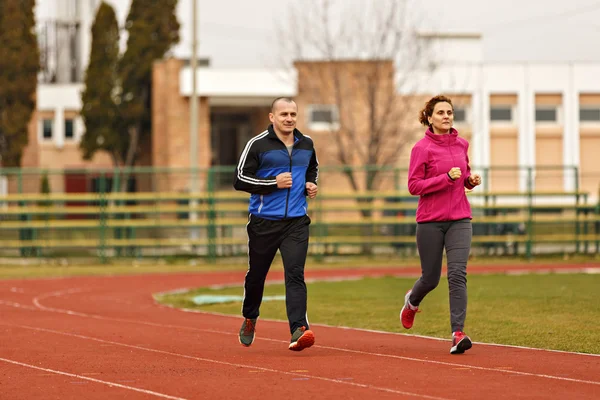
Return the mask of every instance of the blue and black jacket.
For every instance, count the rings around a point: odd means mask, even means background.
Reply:
[[[295,129],[293,150],[290,156],[286,146],[277,136],[271,124],[267,130],[249,140],[242,153],[236,171],[234,186],[236,190],[245,191],[251,194],[249,208],[249,213],[262,218],[276,220],[303,216],[307,214],[306,183],[311,182],[317,184],[318,176],[318,162],[312,139]],[[285,172],[292,172],[292,187],[287,189],[277,189],[276,176]]]

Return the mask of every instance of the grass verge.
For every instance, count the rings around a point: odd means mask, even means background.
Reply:
[[[600,331],[597,327],[600,319],[600,275],[572,274],[551,274],[518,276],[502,275],[469,276],[469,294],[468,315],[465,330],[474,341],[588,353],[600,354]],[[309,313],[311,322],[337,326],[344,326],[393,332],[403,332],[445,338],[449,338],[450,330],[447,281],[443,279],[437,289],[430,293],[421,305],[422,312],[417,315],[413,329],[406,331],[399,324],[398,313],[402,306],[404,294],[413,284],[414,279],[386,277],[337,282],[316,282],[308,284],[309,298]],[[157,301],[175,306],[236,315],[240,314],[241,302],[197,306],[191,299],[200,294],[231,295],[241,295],[243,290],[240,286],[215,290],[205,288],[186,293],[161,295]],[[284,301],[265,301],[261,307],[261,318],[286,320]],[[283,285],[270,285],[265,288],[265,295],[284,295]]]

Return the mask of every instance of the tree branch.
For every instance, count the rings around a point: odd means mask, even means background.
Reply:
[[[377,3],[365,1],[362,8],[348,2],[331,0],[313,0],[296,6],[292,11],[290,23],[285,26],[279,25],[282,54],[285,58],[304,61],[298,68],[300,86],[299,91],[309,104],[331,104],[337,107],[340,127],[328,130],[335,144],[335,156],[338,162],[346,166],[356,165],[391,166],[396,165],[408,143],[412,141],[416,117],[412,112],[414,99],[406,94],[415,89],[430,75],[423,72],[423,65],[428,65],[427,49],[420,40],[410,21],[413,13],[409,8],[408,0],[378,0]],[[367,174],[364,187],[372,189],[380,182],[376,168]],[[354,191],[360,188],[355,170],[349,168],[344,170]],[[430,73],[435,69],[436,64],[431,64]]]

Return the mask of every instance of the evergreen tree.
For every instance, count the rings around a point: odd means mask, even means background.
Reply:
[[[119,78],[121,85],[121,94],[120,113],[123,118],[121,132],[126,133],[123,137],[127,140],[127,150],[125,156],[125,167],[133,166],[140,142],[150,140],[151,122],[151,103],[152,65],[155,60],[163,58],[170,48],[179,41],[179,23],[176,17],[177,0],[155,0],[150,7],[147,0],[132,0],[130,10],[126,22],[126,28],[128,32],[127,48],[119,63]]]
[[[0,0],[0,147],[1,165],[5,167],[20,167],[23,150],[28,143],[28,126],[36,107],[35,97],[37,84],[37,75],[40,66],[39,59],[39,52],[35,28],[34,10],[35,0]]]
[[[97,150],[102,150],[110,153],[115,166],[123,163],[121,143],[120,137],[117,131],[118,123],[118,113],[115,90],[117,86],[117,68],[119,57],[119,28],[114,9],[103,1],[99,7],[92,28],[92,40],[89,64],[86,71],[84,80],[85,88],[82,94],[82,106],[81,115],[85,124],[86,132],[79,144],[85,159],[91,159]]]
[[[152,68],[154,61],[163,58],[170,48],[179,41],[179,23],[176,17],[177,0],[151,0],[151,7],[148,0],[132,0],[125,27],[128,35],[126,52],[119,57],[117,49],[118,35],[115,31],[114,10],[109,11],[109,6],[102,4],[97,14],[92,31],[92,52],[86,75],[86,91],[82,94],[83,106],[82,113],[86,126],[86,130],[81,147],[86,158],[91,158],[97,150],[105,151],[111,154],[115,166],[132,167],[135,163],[138,149],[142,141],[150,140],[151,126],[151,102]],[[121,190],[124,190],[129,177],[125,176],[121,183]]]

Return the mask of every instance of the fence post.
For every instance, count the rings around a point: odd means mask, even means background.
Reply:
[[[584,220],[582,223],[579,218],[581,213],[580,206],[581,200],[581,196],[579,192],[578,171],[578,166],[573,167],[575,178],[575,187],[576,195],[575,194],[576,203],[576,253],[579,253],[581,244],[579,235],[581,232],[581,224],[583,224],[583,234],[587,236],[588,230],[588,226],[587,217],[588,213],[587,209],[583,209]],[[588,250],[588,241],[584,239],[583,248],[584,246],[584,253],[587,254]],[[585,198],[584,205],[587,205],[587,198]]]
[[[207,188],[208,200],[208,211],[207,215],[208,219],[207,231],[208,235],[208,258],[210,263],[216,262],[216,257],[217,253],[216,248],[216,239],[217,233],[216,222],[215,199],[214,195],[215,187],[215,168],[211,166],[208,170]]]
[[[483,176],[482,178],[483,182],[483,189],[485,193],[488,193],[489,192],[490,178],[490,174],[489,167],[484,167],[482,172]]]
[[[33,229],[29,228],[23,228],[19,230],[20,241],[32,241],[34,237]],[[17,179],[18,193],[23,195],[23,173],[21,168],[19,168],[17,174]],[[35,249],[31,246],[27,247],[20,247],[20,253],[22,257],[28,257],[34,255]],[[19,216],[21,221],[32,221],[32,216],[28,213],[24,213]],[[20,200],[18,204],[19,206],[24,208],[28,205],[28,201]]]
[[[110,188],[111,193],[115,194],[120,192],[120,171],[118,167],[113,168],[113,182],[111,190]],[[117,226],[114,229],[114,239],[122,239],[122,228]],[[119,257],[122,255],[122,248],[118,246],[115,246],[114,251],[116,256]],[[117,220],[121,220],[125,219],[125,215],[119,213],[113,215],[113,218]],[[124,203],[118,198],[112,200],[113,205],[118,206]]]
[[[528,239],[526,243],[526,258],[531,260],[532,254],[533,228],[533,172],[532,167],[527,167],[527,196],[528,212],[527,229]]]
[[[102,172],[100,176],[99,185],[99,246],[99,250],[100,262],[105,265],[106,261],[106,198],[106,179],[105,172]]]

